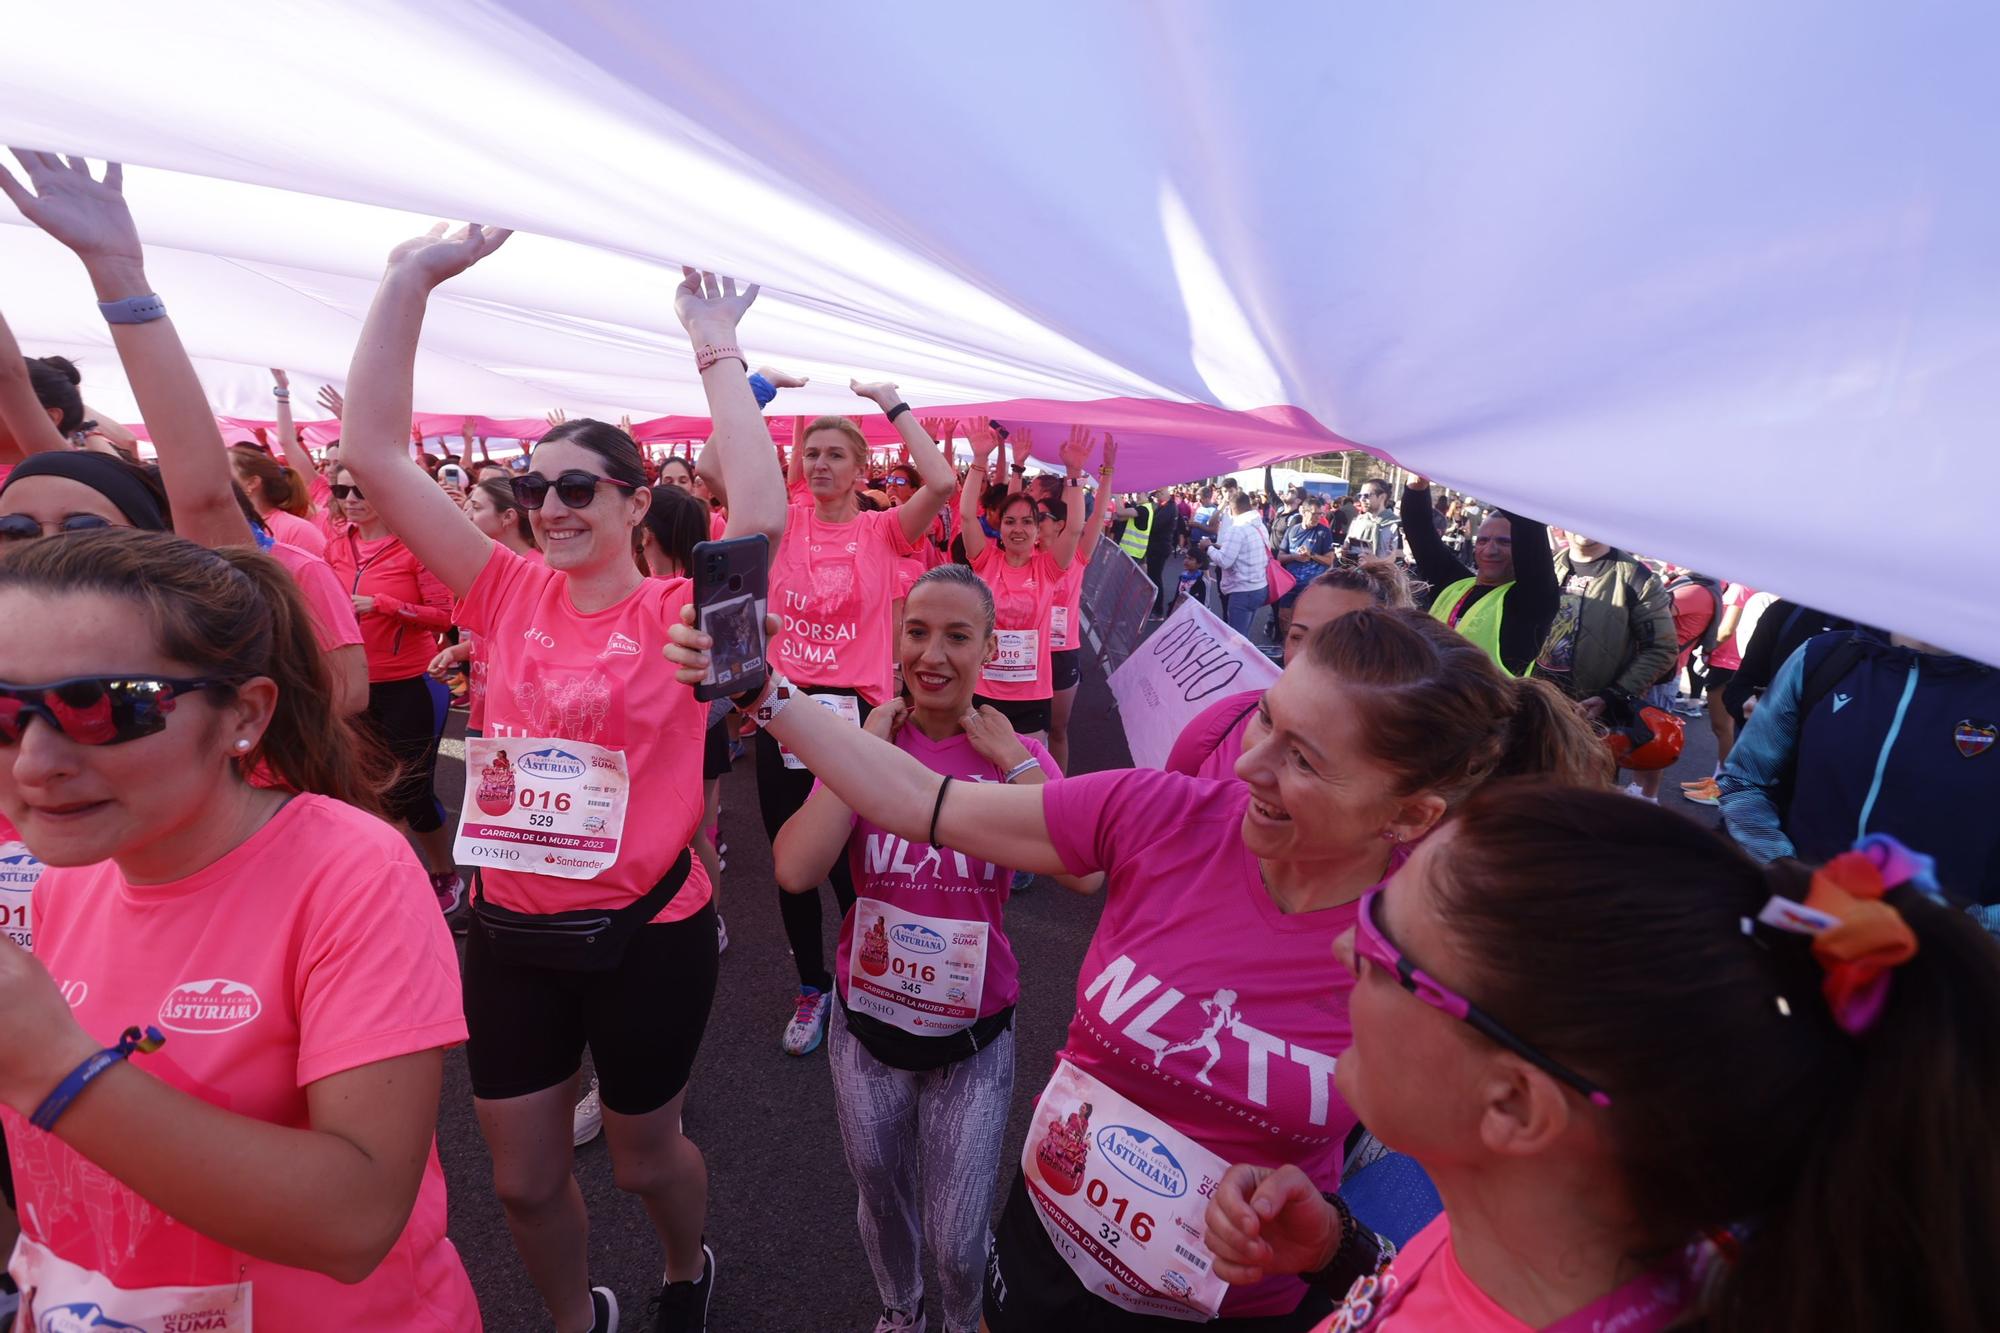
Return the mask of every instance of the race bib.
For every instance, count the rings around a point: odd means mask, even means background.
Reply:
[[[1066,651],[1072,646],[1069,639],[1070,608],[1066,605],[1056,605],[1051,608],[1051,651]]]
[[[32,952],[33,942],[31,917],[33,891],[44,869],[43,863],[20,841],[0,841],[0,931],[21,947]]]
[[[833,713],[854,725],[859,726],[861,721],[859,699],[853,695],[835,694],[809,694],[808,696]],[[805,764],[779,741],[779,747],[784,766],[790,769],[805,769]]]
[[[880,900],[866,897],[856,899],[847,1007],[919,1036],[945,1035],[971,1026],[978,1016],[982,996],[990,923],[924,916]]]
[[[454,849],[458,863],[573,879],[591,879],[617,862],[630,791],[624,752],[583,742],[535,737],[470,737],[465,741],[467,790]]]
[[[1219,1157],[1063,1059],[1038,1102],[1022,1158],[1023,1177],[1044,1228],[1079,1280],[1097,1295],[1130,1312],[1198,1322],[1215,1318],[1227,1286],[1213,1271],[1213,1256],[1205,1245],[1204,1211],[1228,1164]]]
[[[251,1333],[251,1284],[244,1282],[208,1287],[156,1287],[133,1289],[119,1288],[102,1275],[61,1259],[45,1247],[23,1236],[18,1242],[8,1270],[21,1291],[21,1327],[39,1333],[88,1333],[93,1330],[121,1333],[189,1333],[192,1329],[222,1333]]]
[[[983,669],[982,674],[985,679],[996,681],[1034,683],[1038,676],[1039,630],[996,630],[998,653]]]

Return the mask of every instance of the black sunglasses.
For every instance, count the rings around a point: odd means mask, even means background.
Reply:
[[[42,523],[25,514],[15,514],[0,517],[0,543],[33,539],[46,535]],[[47,535],[85,531],[113,526],[109,521],[97,515],[77,513],[66,516]]]
[[[358,485],[350,484],[332,484],[329,489],[333,498],[344,501],[350,498],[360,500],[365,500],[365,496],[362,490]]]
[[[566,470],[553,480],[533,472],[509,479],[517,503],[526,510],[537,511],[542,508],[549,493],[552,489],[565,507],[576,511],[592,504],[599,483],[610,484],[628,492],[638,489],[634,484],[580,470]]]
[[[0,745],[11,746],[20,743],[29,717],[39,718],[76,743],[93,746],[121,744],[163,731],[178,695],[231,687],[238,682],[214,678],[179,678],[144,676],[86,676],[39,685],[0,685]]]

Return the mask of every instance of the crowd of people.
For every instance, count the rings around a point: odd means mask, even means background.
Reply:
[[[802,379],[749,361],[738,340],[757,290],[690,268],[675,295],[714,428],[697,452],[649,452],[623,424],[561,419],[514,460],[412,448],[413,375],[430,295],[506,242],[494,228],[437,229],[391,252],[341,393],[322,393],[342,440],[313,454],[273,371],[274,429],[225,442],[146,265],[117,171],[30,152],[0,191],[86,268],[151,446],[86,409],[74,365],[27,357],[0,323],[0,716],[0,859],[33,901],[0,953],[0,1095],[13,1233],[8,1285],[31,1328],[282,1329],[478,1329],[477,1297],[449,1238],[435,1132],[445,1050],[461,1045],[514,1250],[559,1333],[634,1323],[590,1273],[574,1146],[602,1133],[619,1187],[641,1200],[663,1257],[650,1327],[702,1330],[716,1279],[705,1157],[681,1117],[726,949],[718,788],[746,736],[799,988],[772,1011],[784,1053],[825,1057],[883,1332],[1161,1329],[1198,1321],[1237,1331],[2000,1327],[1982,1256],[2000,1221],[1990,1128],[2000,1109],[2000,835],[1993,668],[1458,497],[1438,509],[1423,477],[1366,480],[1351,503],[1233,484],[1120,494],[1115,440],[1077,427],[1038,473],[1031,430],[918,415],[889,381],[850,385],[900,436],[891,461],[844,415],[769,430],[763,410]],[[1161,615],[1214,572],[1225,620],[1248,635],[1264,607],[1284,667],[1273,687],[1220,700],[1188,725],[1163,770],[1073,764],[1068,723],[1083,673],[1082,577],[1104,537],[1148,571]],[[1033,876],[1101,901],[1066,1032],[1022,1142],[1007,1137],[1023,971],[1006,906]],[[694,588],[712,553],[752,550],[768,580],[767,667],[755,688],[719,699]],[[1716,732],[1718,771],[1688,788],[1720,808],[1719,830],[1657,807],[1660,758],[1698,708]],[[455,827],[435,789],[440,742],[453,704],[466,707],[466,795]],[[841,926],[829,966],[820,890],[830,883]]]

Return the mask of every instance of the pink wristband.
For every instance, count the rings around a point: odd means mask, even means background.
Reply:
[[[732,358],[736,359],[747,368],[747,363],[740,349],[733,345],[721,345],[703,344],[695,349],[698,371],[705,372],[720,361]]]

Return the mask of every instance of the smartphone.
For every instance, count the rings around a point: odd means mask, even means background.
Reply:
[[[454,463],[449,463],[439,466],[438,475],[440,481],[449,483],[458,487],[462,490],[466,489],[470,483],[469,475],[462,467]]]
[[[695,699],[705,702],[761,689],[767,678],[765,623],[768,595],[769,540],[763,533],[695,544],[693,555],[693,589],[697,628],[711,638],[709,669],[701,682],[694,687]]]

